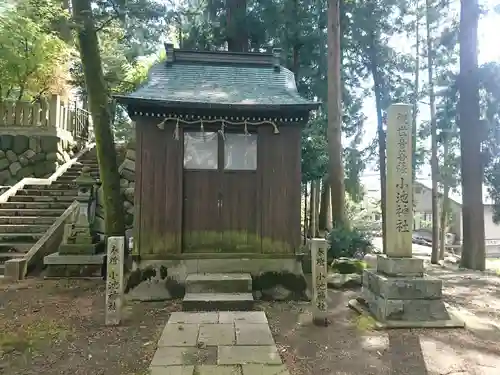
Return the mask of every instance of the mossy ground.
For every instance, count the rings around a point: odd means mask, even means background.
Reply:
[[[355,259],[339,259],[332,262],[329,267],[330,272],[333,272],[343,274],[362,274],[363,270],[367,268],[367,264],[364,261]]]

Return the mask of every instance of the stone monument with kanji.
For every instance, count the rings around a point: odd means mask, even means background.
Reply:
[[[395,104],[388,109],[387,142],[386,234],[386,254],[378,256],[376,269],[366,269],[363,274],[362,297],[349,302],[349,306],[362,313],[370,313],[381,327],[459,327],[464,325],[446,307],[442,299],[442,280],[427,277],[424,272],[424,264],[423,259],[412,257],[413,203],[411,105]]]

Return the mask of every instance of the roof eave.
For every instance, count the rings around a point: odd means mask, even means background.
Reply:
[[[216,103],[196,102],[174,101],[157,100],[151,99],[130,97],[126,95],[113,95],[113,97],[120,103],[127,105],[142,105],[146,104],[166,108],[188,108],[211,109],[227,109],[250,110],[273,110],[277,111],[289,109],[304,110],[316,110],[322,104],[319,102],[311,102],[291,104],[234,104]]]

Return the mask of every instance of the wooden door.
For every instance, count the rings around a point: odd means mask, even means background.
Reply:
[[[219,251],[221,242],[220,201],[220,171],[218,167],[219,139],[217,132],[184,132],[184,176],[183,187],[184,191],[183,214],[183,252],[210,252]]]
[[[224,139],[224,148],[221,152],[223,156],[223,165],[221,183],[221,212],[220,216],[222,229],[222,252],[246,253],[260,252],[261,248],[260,231],[258,227],[257,215],[259,202],[257,202],[257,134],[226,133]]]
[[[223,172],[221,188],[221,215],[220,213],[222,232],[222,252],[249,253],[260,252],[261,245],[259,233],[257,231],[257,217],[256,186],[257,174],[253,171]]]
[[[188,252],[215,252],[236,253],[260,252],[261,245],[257,221],[257,175],[256,168],[257,136],[232,133],[227,133],[223,136],[216,133],[188,132],[184,134],[185,142],[184,172],[183,237],[183,251]]]

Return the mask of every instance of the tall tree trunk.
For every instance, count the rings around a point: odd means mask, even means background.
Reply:
[[[90,0],[72,0],[73,14],[78,33],[79,48],[86,84],[91,115],[93,120],[100,174],[104,197],[106,236],[120,236],[124,234],[124,215],[122,198],[120,188],[120,178],[117,166],[116,153],[111,126],[110,104],[108,98],[108,91],[104,79],[99,47]]]
[[[484,208],[482,200],[483,166],[481,160],[481,136],[482,132],[478,130],[480,123],[478,62],[477,55],[479,7],[477,0],[461,0],[460,31],[459,37],[460,47],[459,104],[459,124],[460,130],[461,152],[462,191],[463,203],[462,207],[463,225],[463,244],[460,265],[465,268],[480,270],[485,270],[485,245],[484,222]]]
[[[246,17],[247,5],[246,0],[226,0],[227,12],[227,36],[228,50],[235,52],[244,52],[248,51],[248,31],[246,25]]]
[[[416,161],[417,147],[417,130],[418,108],[419,93],[420,65],[420,13],[419,0],[416,0],[416,40],[415,75],[415,79],[414,83],[415,87],[413,102],[412,125],[412,179],[414,183],[416,176],[416,167],[417,159]]]
[[[311,184],[310,203],[309,220],[309,224],[308,237],[312,238],[316,237],[317,227],[317,215],[318,207],[317,205],[318,181],[312,181]]]
[[[382,97],[382,81],[378,69],[378,65],[376,41],[376,36],[374,31],[372,31],[370,41],[370,68],[374,84],[374,93],[376,105],[377,121],[377,133],[379,157],[379,175],[380,179],[381,203],[382,236],[383,242],[383,253],[386,253],[386,244],[387,240],[386,235],[386,188],[387,184],[386,175],[386,135],[384,129],[384,123]]]
[[[332,221],[334,227],[340,227],[348,224],[346,219],[345,210],[345,198],[344,171],[342,157],[342,142],[341,138],[342,128],[341,85],[341,59],[340,36],[340,0],[330,0],[328,3],[328,97],[328,128],[327,132],[329,157],[329,173],[331,185],[332,209]]]
[[[427,41],[427,51],[428,73],[431,125],[431,167],[432,189],[432,243],[431,264],[437,264],[439,260],[439,203],[438,181],[439,171],[437,155],[437,150],[438,146],[437,141],[437,131],[434,84],[433,77],[433,57],[434,53],[431,32],[431,18],[432,7],[431,0],[426,0],[426,19]]]
[[[450,189],[449,178],[450,180],[449,168],[447,164],[448,150],[448,144],[445,138],[444,145],[443,158],[445,165],[445,171],[443,181],[444,188],[443,195],[443,200],[441,216],[440,225],[440,236],[439,259],[444,260],[446,241],[446,237],[448,226],[448,217],[450,209],[449,194]]]
[[[321,237],[325,233],[331,230],[331,195],[330,186],[328,178],[323,179],[323,188],[321,194],[319,215],[318,224],[318,230],[320,231]]]
[[[308,184],[306,181],[305,185],[304,194],[304,220],[303,224],[304,240],[304,244],[306,244],[306,240],[308,236],[309,221],[308,216]]]

